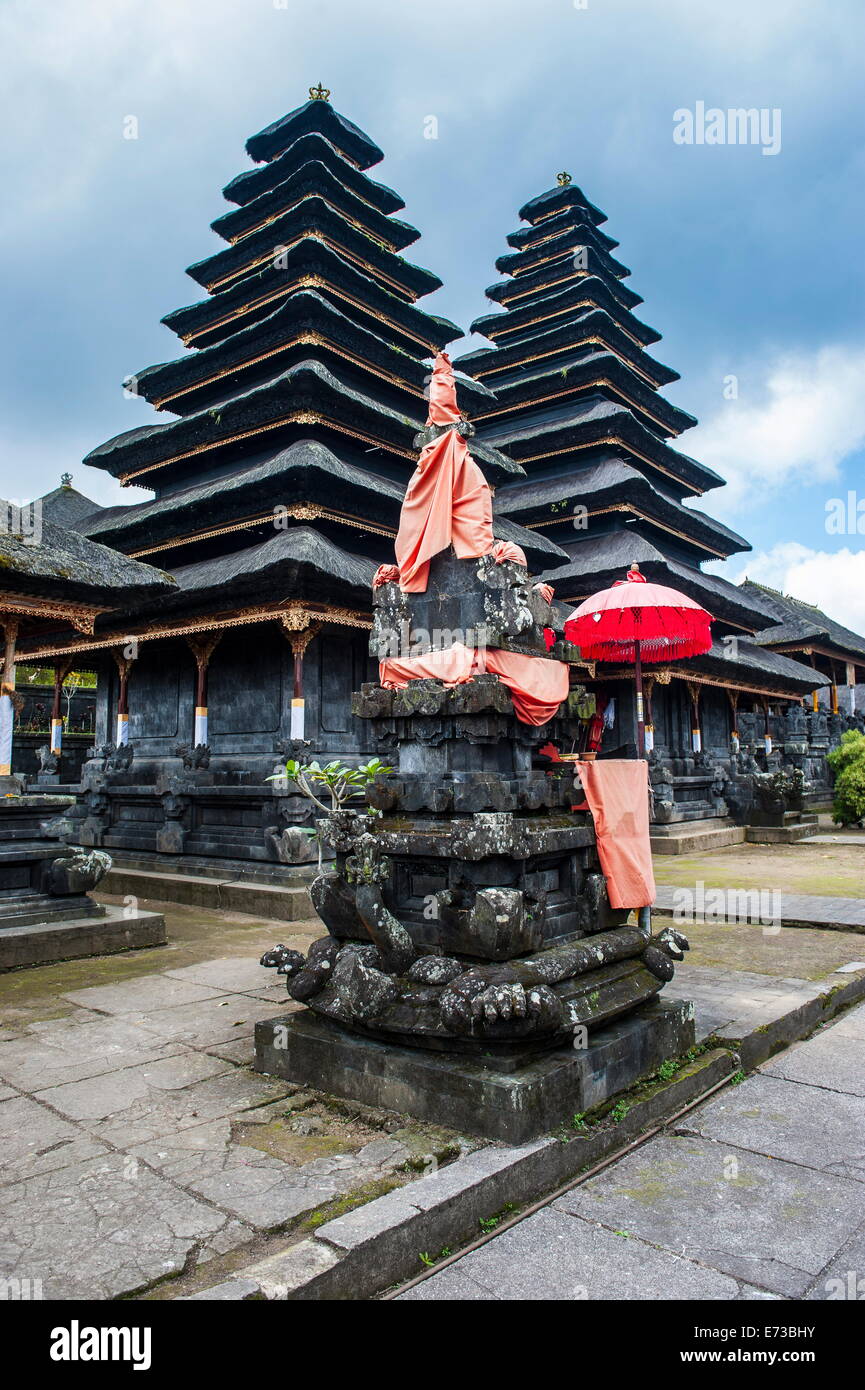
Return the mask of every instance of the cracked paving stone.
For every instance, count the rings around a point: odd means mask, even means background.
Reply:
[[[801,1082],[833,1092],[865,1097],[865,1045],[862,1040],[848,1033],[840,1033],[834,1026],[793,1047],[763,1065],[760,1069],[763,1074],[781,1077],[794,1082]]]
[[[38,1098],[75,1120],[98,1120],[120,1115],[156,1094],[184,1089],[207,1079],[228,1072],[230,1064],[201,1053],[185,1051],[168,1058],[131,1067],[104,1075],[45,1089],[37,1093]]]
[[[77,1163],[107,1152],[104,1145],[33,1100],[23,1096],[0,1101],[0,1185],[6,1185]]]
[[[163,972],[165,978],[182,981],[211,988],[230,993],[254,993],[265,989],[274,984],[275,971],[261,966],[255,957],[239,956],[202,961],[195,964]],[[279,976],[282,994],[286,994],[285,977]]]
[[[232,1121],[226,1119],[133,1147],[130,1152],[179,1184],[225,1208],[261,1230],[274,1229],[393,1170],[409,1156],[405,1147],[392,1141],[373,1141],[357,1153],[338,1154],[316,1159],[295,1167],[257,1148],[237,1141],[232,1134]],[[247,1117],[240,1114],[235,1121],[245,1121]]]
[[[749,1283],[797,1299],[865,1215],[865,1188],[863,1184],[701,1138],[659,1137],[554,1203],[556,1209],[629,1233]]]
[[[248,1072],[232,1070],[178,1090],[150,1093],[122,1112],[102,1119],[85,1120],[81,1122],[97,1137],[119,1148],[142,1144],[155,1139],[281,1099],[296,1089],[289,1084]]]
[[[25,1091],[37,1091],[170,1056],[181,1050],[178,1044],[165,1042],[123,1018],[117,1017],[90,1022],[59,1020],[38,1031],[34,1028],[16,1041],[0,1044],[0,1077]]]
[[[174,1007],[156,1008],[146,1012],[130,1014],[131,1021],[149,1033],[167,1042],[182,1042],[202,1048],[247,1037],[251,1039],[256,1021],[272,1018],[275,1011],[273,1003],[260,1000],[251,995],[221,996]]]
[[[188,1004],[224,995],[225,990],[202,986],[183,980],[173,980],[162,974],[154,974],[115,984],[89,987],[63,994],[59,997],[106,1014],[130,1014]]]
[[[680,1130],[801,1164],[865,1183],[865,1098],[838,1093],[768,1075],[756,1074],[734,1089],[728,1089],[683,1122]]]
[[[251,1230],[123,1155],[111,1154],[29,1179],[4,1189],[0,1214],[0,1273],[3,1277],[40,1278],[46,1299],[110,1299],[139,1290],[166,1276],[181,1272],[190,1256],[199,1250],[199,1259],[233,1248],[253,1237]]]

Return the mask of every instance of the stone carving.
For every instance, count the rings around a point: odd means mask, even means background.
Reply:
[[[550,724],[538,729],[517,721],[508,691],[496,678],[481,674],[450,691],[436,680],[418,680],[399,692],[368,683],[353,698],[353,711],[398,750],[398,767],[367,788],[368,809],[345,808],[319,822],[322,837],[335,855],[335,865],[314,880],[310,897],[328,932],[300,959],[278,946],[261,960],[286,975],[289,996],[343,1028],[417,1047],[484,1055],[484,1049],[523,1040],[548,1048],[569,1040],[576,1025],[597,1026],[655,997],[688,943],[670,930],[653,940],[648,908],[630,925],[628,911],[610,908],[589,815],[569,809],[578,798],[571,768],[559,775],[533,767],[533,754],[551,738],[573,742],[578,726],[569,700]],[[426,594],[402,594],[394,583],[375,590],[371,653],[392,631],[468,633],[488,624],[500,642],[531,655],[546,655],[542,626],[548,611],[531,589],[526,569],[508,562],[457,560],[451,551],[433,559]],[[706,780],[720,798],[726,776],[707,765]],[[656,793],[668,785],[658,768]]]
[[[113,862],[109,854],[97,849],[87,850],[76,847],[52,860],[46,872],[45,891],[54,896],[64,896],[85,893],[93,889],[111,868]]]
[[[49,745],[43,745],[36,749],[36,754],[39,765],[39,774],[42,776],[57,774],[59,764],[57,755],[53,753]]]
[[[197,744],[193,746],[184,743],[175,746],[174,752],[177,757],[181,758],[184,768],[190,770],[205,770],[209,768],[211,753],[210,746],[206,744]]]

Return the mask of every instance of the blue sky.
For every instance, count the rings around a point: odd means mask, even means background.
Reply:
[[[76,0],[76,4],[6,0],[0,11],[0,74],[4,106],[0,222],[4,319],[0,384],[0,494],[20,500],[49,489],[67,469],[80,489],[103,503],[145,496],[79,464],[87,450],[117,432],[160,417],[121,390],[123,376],[182,350],[159,317],[201,295],[183,268],[221,246],[208,225],[226,207],[219,189],[248,164],[245,137],[300,103],[319,78],[332,89],[334,104],[379,142],[387,157],[372,174],[399,190],[423,239],[406,253],[446,282],[424,305],[465,325],[489,307],[483,294],[521,203],[550,186],[563,167],[606,212],[646,320],[664,335],[655,352],[683,374],[668,395],[702,421],[680,445],[721,472],[730,486],[706,496],[706,508],[749,536],[755,555],[735,558],[722,571],[734,580],[745,572],[821,605],[865,631],[865,537],[826,532],[826,502],[853,492],[865,515],[865,345],[862,238],[865,167],[861,74],[865,13],[861,0],[726,0],[723,5],[697,0],[441,0],[429,7],[377,0]],[[759,145],[674,143],[675,111],[752,106],[780,113],[780,151],[764,156]],[[138,119],[138,139],[122,138],[129,115]],[[736,377],[738,397],[725,398],[725,379]],[[438,139],[424,138],[435,115]]]

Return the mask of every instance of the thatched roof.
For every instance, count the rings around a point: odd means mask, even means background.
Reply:
[[[30,535],[26,528],[20,531],[0,530],[0,586],[17,591],[35,593],[73,601],[118,604],[120,600],[137,599],[171,591],[176,583],[168,573],[88,540],[73,530],[57,525],[43,518]],[[0,513],[9,516],[8,504],[0,500]]]
[[[305,135],[314,132],[322,134],[336,147],[363,169],[370,167],[384,158],[383,152],[363,131],[337,112],[328,100],[310,100],[269,125],[246,141],[246,152],[257,162],[272,160],[285,151],[292,142]]]
[[[832,646],[853,658],[856,664],[861,664],[865,658],[865,638],[832,619],[816,606],[747,579],[739,587],[771,612],[776,621],[756,633],[755,641],[766,647],[800,641]]]
[[[686,507],[671,495],[660,490],[633,465],[613,455],[582,469],[570,471],[565,475],[537,479],[528,478],[505,484],[497,492],[496,501],[499,512],[525,522],[558,516],[563,520],[568,519],[574,506],[581,503],[592,513],[594,509],[615,503],[630,502],[651,518],[685,533],[696,547],[702,544],[725,555],[752,549],[750,544],[730,528],[693,507]]]
[[[344,184],[362,195],[383,213],[399,212],[405,205],[404,200],[391,188],[373,180],[345,158],[327,138],[316,131],[296,139],[284,153],[263,166],[244,171],[229,182],[223,189],[223,195],[228,201],[245,207],[285,181],[308,161],[315,160],[325,164]]]

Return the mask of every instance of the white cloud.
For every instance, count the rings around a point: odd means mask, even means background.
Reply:
[[[752,373],[739,374],[739,399],[727,401],[687,438],[687,451],[720,473],[730,483],[725,502],[736,509],[756,497],[777,494],[789,487],[830,481],[838,478],[840,463],[865,444],[865,347],[826,346],[813,353],[798,352],[779,356],[767,369],[755,392]]]
[[[856,632],[865,633],[865,548],[855,551],[845,548],[833,553],[816,550],[795,542],[785,542],[749,557],[732,579],[737,583],[748,578],[821,608],[827,615]]]

